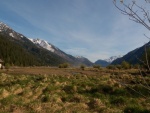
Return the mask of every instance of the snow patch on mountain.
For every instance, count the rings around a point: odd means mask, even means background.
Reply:
[[[9,36],[13,37],[14,39],[14,37],[13,33],[9,33]]]
[[[55,50],[52,46],[52,45],[47,42],[47,41],[39,39],[28,39],[31,41],[35,44],[37,44],[46,49],[52,52],[56,51]]]
[[[80,59],[85,57],[81,56],[75,56],[75,58],[76,58]]]
[[[118,56],[113,56],[107,59],[104,60],[108,62],[110,63],[117,59],[117,58],[121,58],[123,56],[120,55]]]
[[[7,25],[2,22],[0,22],[0,30],[3,31],[7,31],[5,30],[10,29]]]

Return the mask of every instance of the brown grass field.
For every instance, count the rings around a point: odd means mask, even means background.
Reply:
[[[19,68],[21,67],[17,67],[15,68],[11,68],[7,71],[8,70],[3,70],[7,73],[14,74],[25,74],[42,75],[46,74],[50,75],[53,74],[64,75],[76,73],[85,73],[89,75],[92,74],[92,75],[97,73],[94,73],[96,72],[89,69],[84,70],[84,71],[78,68],[60,68],[54,67],[56,68],[48,67],[27,67]]]
[[[6,70],[0,70],[0,113],[150,113],[150,93],[148,89],[150,85],[150,77],[146,76],[144,77],[140,75],[139,70],[135,69],[123,70],[112,70],[104,68],[97,69],[95,68],[85,68],[85,70],[78,68],[60,68],[54,67],[56,68],[48,67],[12,67]]]
[[[4,73],[13,74],[24,74],[37,75],[41,75],[48,74],[46,75],[56,74],[61,75],[76,74],[84,74],[89,75],[93,76],[91,75],[97,75],[95,76],[99,75],[112,74],[114,73],[115,75],[116,73],[119,74],[135,74],[139,73],[139,70],[135,69],[123,70],[109,70],[105,68],[98,69],[92,68],[87,68],[84,70],[83,70],[79,68],[65,68],[49,67],[11,67],[13,68],[9,68],[8,70],[4,69],[6,70],[0,70],[1,74],[3,71]]]

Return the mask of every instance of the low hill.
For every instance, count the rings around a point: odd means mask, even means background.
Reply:
[[[103,60],[100,59],[95,62],[96,65],[102,65],[100,66],[105,67],[112,63],[112,62],[118,58],[122,57],[120,55],[118,56],[111,56],[110,58]]]
[[[98,60],[94,63],[97,65],[101,65],[99,66],[105,67],[109,65],[110,63],[104,60]]]

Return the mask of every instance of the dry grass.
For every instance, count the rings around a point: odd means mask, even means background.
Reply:
[[[87,68],[84,70],[77,68],[69,68],[65,69],[44,67],[28,67],[26,68],[12,68],[8,70],[0,70],[0,112],[3,113],[11,113],[9,112],[16,113],[120,113],[127,112],[131,110],[134,113],[149,113],[150,107],[150,97],[148,92],[140,88],[140,85],[135,82],[135,81],[142,79],[134,74],[138,74],[138,70],[118,70],[112,71],[114,70],[101,69]],[[130,89],[128,89],[132,87],[137,89],[144,94],[148,98],[145,98]],[[149,85],[150,78],[145,76],[145,80],[147,80]],[[127,84],[127,86],[120,84],[122,83]],[[132,110],[136,110],[135,112]]]

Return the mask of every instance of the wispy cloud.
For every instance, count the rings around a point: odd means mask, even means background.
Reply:
[[[70,54],[75,55],[79,55],[84,56],[88,58],[92,61],[96,61],[98,59],[104,59],[116,55],[123,55],[132,50],[142,45],[149,40],[143,36],[144,33],[150,36],[149,31],[137,24],[131,21],[125,16],[120,14],[118,10],[113,6],[112,1],[104,1],[96,0],[92,1],[88,0],[58,0],[52,1],[44,0],[46,1],[36,0],[31,0],[21,1],[15,0],[13,1],[4,1],[3,4],[5,7],[21,17],[33,26],[35,27],[31,28],[25,28],[21,30],[29,29],[31,31],[24,34],[30,37],[33,36],[41,38],[46,40],[55,45],[64,51]],[[33,28],[38,28],[38,29],[33,30]],[[24,23],[22,27],[26,24]]]

